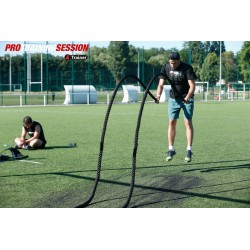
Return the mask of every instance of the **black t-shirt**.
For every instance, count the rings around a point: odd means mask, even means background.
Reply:
[[[29,128],[24,127],[25,129],[28,133],[30,137],[33,137],[35,131],[35,127],[38,125],[39,125],[41,129],[40,134],[38,139],[42,140],[44,143],[45,145],[47,142],[45,138],[43,129],[40,123],[35,121],[33,121],[31,127]]]
[[[169,76],[169,77],[176,86],[176,87],[180,94],[181,95],[184,97],[186,96],[188,92],[190,87],[188,83],[188,80],[194,80],[197,78],[192,66],[183,62],[181,62],[179,66],[175,69],[171,68],[170,64],[166,64],[166,65],[162,67],[161,72]],[[171,88],[170,93],[170,97],[178,99],[178,96],[176,95],[175,94]],[[164,76],[161,76],[158,78],[166,80]]]

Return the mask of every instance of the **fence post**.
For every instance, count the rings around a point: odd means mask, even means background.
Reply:
[[[243,82],[243,100],[245,100],[245,84]]]
[[[90,93],[88,93],[87,96],[87,105],[91,104],[90,103]]]
[[[20,107],[22,107],[22,94],[20,94]]]
[[[107,90],[107,105],[109,105],[109,94]]]

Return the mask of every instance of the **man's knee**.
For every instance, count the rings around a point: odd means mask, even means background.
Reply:
[[[186,127],[191,128],[193,127],[192,119],[188,120],[189,119],[184,119],[184,120]]]
[[[169,126],[174,127],[176,126],[177,120],[173,119],[175,120],[169,120]]]
[[[40,139],[36,139],[30,142],[30,146],[34,148],[40,148],[43,144],[43,143]]]

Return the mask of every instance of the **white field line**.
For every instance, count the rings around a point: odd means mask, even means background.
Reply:
[[[21,161],[31,163],[43,165],[43,163],[34,161],[26,160],[18,160]]]

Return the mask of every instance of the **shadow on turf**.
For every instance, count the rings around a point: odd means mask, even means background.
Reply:
[[[61,149],[66,148],[64,149],[68,148],[67,149],[71,148],[75,148],[69,145],[65,145],[67,146],[47,146],[49,147],[46,146],[43,150],[59,149]]]
[[[176,200],[180,199],[197,197],[201,198],[226,201],[244,204],[250,204],[250,200],[244,200],[219,196],[216,194],[227,192],[235,191],[240,190],[249,189],[250,187],[244,188],[237,188],[235,189],[218,191],[205,194],[187,191],[167,188],[163,187],[156,187],[141,185],[135,184],[134,187],[137,188],[145,190],[155,191],[159,193],[160,192],[168,193],[173,195],[173,198],[169,199],[169,197],[166,201],[168,200]],[[114,181],[106,180],[101,179],[100,182],[105,183],[117,185],[128,186],[131,184],[127,183]],[[134,207],[140,207],[152,204],[156,204],[162,202],[166,200],[158,200],[156,201],[151,201],[131,206]],[[86,177],[81,176],[83,177],[75,177],[89,180],[91,179],[94,180],[94,178]],[[99,201],[94,203],[90,203],[89,206],[93,204],[104,202],[104,201]],[[105,199],[105,201],[113,200],[114,199]],[[178,195],[182,195],[179,198]],[[135,197],[135,195],[132,196]]]
[[[186,170],[181,171],[184,172],[190,172],[195,171],[206,172],[223,171],[239,169],[245,169],[243,168],[250,169],[250,164],[241,164],[243,165],[233,166],[225,166],[217,167],[201,168],[192,169]]]
[[[181,187],[177,189],[169,188],[169,183],[165,183],[162,187],[158,187],[142,185],[135,184],[135,188],[152,191],[156,194],[157,193],[168,193],[174,196],[167,199],[159,199],[156,201],[151,201],[138,204],[132,205],[132,207],[142,207],[147,205],[160,203],[166,201],[174,200],[178,200],[186,198],[196,197],[208,199],[219,200],[244,204],[250,204],[250,200],[244,200],[219,196],[217,195],[220,193],[229,192],[233,191],[238,190],[248,189],[250,187],[244,188],[240,188],[228,190],[224,190],[207,193],[204,194],[195,192],[187,191],[189,189],[193,189],[202,188],[202,186],[197,185],[197,186],[182,188]],[[77,175],[76,173],[80,173],[85,171],[73,171],[71,172],[54,172],[34,174],[11,175],[7,176],[0,176],[0,178],[12,177],[17,176],[28,176],[49,175],[57,175],[61,176],[74,178],[91,181],[93,182],[96,178]],[[100,183],[103,183],[116,185],[129,187],[131,185],[125,182],[115,181],[100,179]],[[89,204],[90,206],[94,204],[113,200],[112,199],[107,199]],[[229,183],[223,183],[212,185],[210,186],[224,185],[233,183],[237,182],[228,182]],[[249,180],[242,180],[238,182],[249,181]],[[135,194],[134,193],[133,197],[140,196]],[[203,186],[206,187],[211,187],[209,186]],[[247,165],[249,169],[249,165],[245,164]],[[153,194],[152,192],[149,194]]]
[[[229,170],[242,169],[247,168],[245,169],[250,169],[250,164],[243,164],[238,166],[230,167],[227,166],[223,167],[224,166],[218,167],[204,168],[200,168],[184,170],[181,172],[188,172],[197,171],[201,170],[201,172],[208,172],[225,170]],[[64,172],[52,172],[48,173],[32,174],[28,174],[29,176],[38,175],[60,175],[71,176],[75,178],[81,178],[81,176],[78,176],[73,173],[79,173],[96,172],[96,169],[90,169],[88,170],[84,170]],[[139,167],[136,169],[143,169],[163,167],[167,167],[172,166],[176,167],[176,165],[164,165],[160,166],[153,166]],[[131,168],[115,168],[113,169],[105,169],[101,170],[102,172],[109,171],[113,171],[122,170],[120,171],[127,170],[131,170]],[[27,174],[19,174],[21,175],[16,175],[0,176],[0,178],[3,177],[8,177],[23,176],[27,176]],[[44,159],[46,158],[32,158],[32,160]],[[241,161],[245,161],[247,160],[243,160]],[[232,161],[228,161],[226,162],[230,162]],[[221,161],[224,162],[226,161]],[[200,164],[202,163],[197,163]],[[192,164],[187,164],[190,165]],[[94,177],[93,180],[95,179]]]

